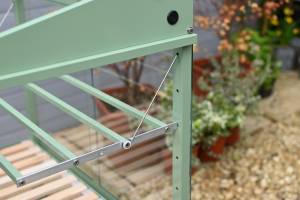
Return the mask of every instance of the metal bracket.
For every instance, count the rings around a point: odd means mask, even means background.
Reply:
[[[123,142],[116,142],[116,143],[106,146],[85,154],[63,162],[58,164],[27,175],[20,177],[16,181],[18,187],[23,186],[27,184],[41,179],[68,169],[74,167],[78,167],[79,165],[98,158],[112,154],[119,151],[124,150]],[[162,127],[151,130],[143,133],[136,136],[128,150],[130,151],[130,148],[138,144],[143,142],[157,137],[169,133],[171,133],[177,129],[179,123],[175,122]]]

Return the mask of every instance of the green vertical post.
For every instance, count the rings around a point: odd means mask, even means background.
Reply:
[[[180,49],[177,52],[179,56],[174,67],[174,74],[173,79],[174,83],[173,100],[173,118],[179,125],[177,130],[174,135],[173,146],[173,200],[191,200],[191,120],[191,109],[192,87],[192,46],[188,46]]]
[[[26,88],[24,88],[25,96],[25,103],[26,115],[31,121],[37,125],[39,124],[38,115],[38,110],[37,97],[33,92]],[[37,138],[32,135],[31,134],[33,142],[34,140],[35,142]]]
[[[16,24],[21,24],[25,22],[26,21],[26,17],[25,10],[24,0],[15,0],[13,1],[14,5],[14,10],[16,22]]]

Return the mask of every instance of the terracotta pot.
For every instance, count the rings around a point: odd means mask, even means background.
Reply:
[[[212,69],[212,65],[210,59],[199,59],[193,61],[193,80],[192,78],[193,84],[193,91],[195,95],[201,97],[205,97],[208,93],[208,91],[206,91],[200,88],[198,82],[201,77],[204,77],[208,75]],[[216,59],[219,59],[219,57],[216,57]]]
[[[207,148],[203,146],[205,145],[200,145],[200,147],[198,153],[198,158],[203,162],[214,162],[218,161],[223,154],[224,152],[224,148],[226,141],[227,140],[223,137],[219,137],[214,144]]]
[[[235,128],[230,129],[230,134],[227,138],[226,136],[226,145],[229,146],[233,145],[239,141],[240,139],[240,129],[239,127],[235,127]]]

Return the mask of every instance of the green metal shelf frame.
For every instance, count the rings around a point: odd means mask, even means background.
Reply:
[[[13,0],[14,4],[16,20],[19,25],[0,34],[0,66],[0,89],[23,85],[25,90],[27,117],[0,97],[0,106],[14,117],[32,132],[32,140],[61,163],[31,174],[23,175],[4,157],[0,155],[0,166],[17,185],[21,186],[63,170],[70,170],[93,189],[106,199],[117,199],[114,195],[86,175],[77,165],[103,156],[122,149],[127,149],[138,143],[173,131],[174,142],[173,147],[173,199],[190,200],[191,180],[190,174],[191,148],[191,85],[192,63],[192,44],[196,42],[196,35],[191,32],[193,17],[192,0],[163,0],[159,2],[152,0],[143,1],[137,0],[118,1],[114,0],[48,0],[65,6],[64,8],[34,20],[26,22],[26,17],[23,0]],[[134,58],[164,51],[173,49],[178,58],[173,67],[174,92],[173,97],[173,115],[174,123],[167,124],[149,115],[145,116],[145,123],[153,127],[150,131],[140,134],[133,140],[121,136],[73,107],[34,83],[40,80],[57,77],[69,84],[121,110],[130,116],[143,119],[144,113],[115,98],[110,96],[87,84],[67,74]],[[105,136],[114,143],[80,156],[76,156],[39,127],[37,103],[37,96],[42,98],[69,115]],[[169,25],[166,20],[168,13],[173,10],[177,10],[179,14],[179,20],[176,25]],[[122,34],[118,34],[118,30],[123,30]],[[61,44],[61,49],[56,46]]]

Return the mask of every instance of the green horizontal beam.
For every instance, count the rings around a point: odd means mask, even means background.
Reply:
[[[197,38],[195,34],[190,34],[173,38],[149,43],[142,45],[134,46],[123,49],[118,50],[89,56],[80,58],[75,58],[71,60],[50,65],[46,66],[40,66],[39,68],[31,69],[9,74],[5,75],[0,75],[0,89],[2,89],[14,86],[20,85],[31,82],[45,79],[75,72],[88,69],[94,68],[96,66],[102,66],[113,63],[119,62],[130,59],[151,54],[181,47],[191,43],[195,42]]]
[[[58,142],[46,132],[39,127],[27,118],[21,113],[14,108],[9,104],[7,102],[0,98],[0,106],[9,113],[13,116],[20,122],[33,132],[32,134],[38,138],[43,141],[50,147],[54,149],[58,152],[65,156],[66,158],[71,159],[75,157],[75,155],[70,151]]]
[[[61,79],[74,86],[91,95],[98,98],[107,103],[115,107],[133,117],[142,118],[144,115],[144,113],[133,107],[109,95],[85,83],[73,77],[68,75],[63,75],[65,76],[61,76]],[[147,115],[145,119],[145,123],[151,126],[158,127],[166,126],[166,124],[155,118],[148,115]]]
[[[48,1],[56,3],[63,5],[69,5],[76,2],[81,1],[79,0],[48,0]]]
[[[127,141],[127,139],[121,136],[110,129],[106,127],[97,121],[91,118],[65,102],[53,95],[48,92],[35,84],[31,83],[26,85],[27,90],[28,89],[37,95],[41,97],[50,103],[74,118],[99,132],[109,139],[115,142],[123,142]]]
[[[18,178],[22,177],[21,173],[13,166],[11,162],[7,160],[4,156],[0,155],[0,166],[11,179],[16,183]]]

